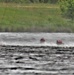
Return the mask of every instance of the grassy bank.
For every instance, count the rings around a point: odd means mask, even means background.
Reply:
[[[71,22],[70,20],[62,18],[60,10],[58,5],[44,4],[24,4],[26,5],[22,4],[24,5],[19,4],[7,3],[8,4],[4,3],[0,3],[0,31],[11,31],[16,32],[14,31],[18,32],[17,31],[21,32],[26,31],[30,32],[28,31],[33,32],[33,31],[36,32],[42,32],[40,31],[47,32],[74,32],[74,22]]]

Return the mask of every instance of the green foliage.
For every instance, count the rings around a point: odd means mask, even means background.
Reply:
[[[0,4],[0,31],[6,31],[4,32],[8,31],[7,32],[9,31],[16,32],[14,31],[18,32],[16,31],[23,32],[25,31],[30,32],[42,32],[40,31],[45,32],[74,32],[74,23],[70,24],[72,23],[61,17],[61,15],[60,10],[58,6],[57,5],[45,4],[41,3],[43,4],[38,3],[40,4],[33,3],[35,4],[23,4],[23,7],[21,4],[9,3],[2,4],[4,3]]]
[[[49,2],[54,4],[58,2],[58,0],[49,0],[51,1]]]
[[[74,19],[74,0],[61,0],[60,4],[61,12],[62,10],[62,15],[72,20]]]
[[[8,3],[8,2],[21,3],[57,3],[59,1],[57,0],[0,0],[0,2],[4,2]]]

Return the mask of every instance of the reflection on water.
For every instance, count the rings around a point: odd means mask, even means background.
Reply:
[[[45,48],[41,48],[25,47],[15,47],[12,49],[11,49],[7,47],[1,47],[0,54],[0,75],[73,75],[74,71],[74,50],[72,49],[67,50],[69,49],[60,50],[62,49],[59,49]]]

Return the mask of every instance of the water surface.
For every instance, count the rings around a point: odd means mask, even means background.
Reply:
[[[64,46],[73,46],[74,40],[74,34],[72,33],[0,33],[0,44],[3,45],[20,45],[16,47],[0,47],[0,75],[74,75],[74,49],[60,49],[62,48],[55,49],[47,47],[39,48],[33,47],[31,46],[39,46],[56,45],[56,40],[59,39],[63,40],[64,44]],[[40,43],[40,40],[42,37],[45,38],[46,42],[44,43]],[[23,47],[26,46],[27,46],[28,45],[32,47]]]

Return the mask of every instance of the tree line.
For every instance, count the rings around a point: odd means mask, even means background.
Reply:
[[[0,2],[9,2],[22,3],[57,3],[59,1],[57,0],[0,0]]]
[[[63,16],[67,18],[72,20],[73,22],[74,18],[74,0],[60,0],[60,8]]]

